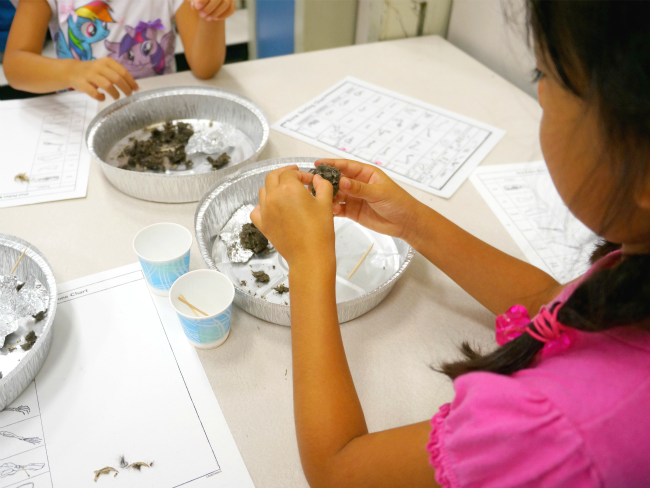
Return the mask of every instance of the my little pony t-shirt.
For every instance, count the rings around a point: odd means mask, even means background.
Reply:
[[[111,0],[107,1],[67,0],[47,0],[52,12],[49,27],[55,43],[58,58],[75,59],[84,61],[108,57],[115,59],[125,67],[134,78],[142,78],[175,72],[175,35],[173,21],[175,13],[184,0]]]

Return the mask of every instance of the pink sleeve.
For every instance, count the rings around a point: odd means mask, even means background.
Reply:
[[[534,486],[540,488],[591,488],[601,486],[599,475],[584,449],[584,444],[579,432],[554,406],[549,399],[529,389],[516,378],[488,373],[470,373],[455,380],[456,396],[452,403],[444,405],[431,421],[432,430],[427,448],[437,481],[444,488],[520,488]]]

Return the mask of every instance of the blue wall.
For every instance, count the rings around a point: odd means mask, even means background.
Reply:
[[[15,12],[14,6],[7,0],[0,0],[0,52],[4,52],[6,45],[8,35]]]
[[[294,38],[295,4],[294,0],[256,0],[256,20],[257,58],[263,58],[294,53]]]

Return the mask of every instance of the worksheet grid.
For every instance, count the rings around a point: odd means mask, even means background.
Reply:
[[[15,437],[6,437],[3,441],[3,447],[0,451],[0,487],[23,486],[35,486],[32,484],[22,485],[27,480],[34,480],[38,487],[51,487],[52,483],[40,412],[36,382],[33,381],[21,396],[21,404],[13,407],[7,407],[4,412],[4,416],[0,420],[0,432],[9,433]],[[23,481],[15,481],[21,477]],[[5,436],[0,435],[0,440]],[[48,475],[44,480],[43,475]]]
[[[394,172],[435,189],[440,190],[487,139],[491,132],[429,109],[418,106],[350,82],[346,82],[317,101],[305,112],[282,123],[282,127],[318,141],[326,145],[351,154],[361,159],[384,167]]]
[[[591,233],[558,202],[557,208],[549,204],[523,176],[491,174],[493,175],[479,175],[480,179],[528,242],[543,261],[557,280],[564,283],[584,273],[588,267],[589,245],[593,239]]]
[[[67,187],[75,188],[83,141],[83,131],[85,119],[86,103],[78,103],[63,105],[59,113],[44,116],[32,169],[30,176],[29,190],[38,190]]]

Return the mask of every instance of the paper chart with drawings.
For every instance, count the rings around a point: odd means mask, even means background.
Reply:
[[[59,285],[58,306],[54,322],[52,347],[44,365],[33,383],[6,409],[0,413],[0,431],[12,434],[0,438],[0,488],[17,488],[30,483],[29,488],[56,488],[113,486],[117,488],[233,487],[250,488],[254,486],[194,348],[187,342],[178,319],[167,298],[154,296],[149,291],[138,263]],[[119,467],[121,454],[130,462],[155,462],[152,468],[143,467],[140,471]],[[115,468],[120,472],[101,475],[95,484],[94,472],[107,466]]]
[[[328,151],[341,157],[378,165],[393,178],[438,196],[449,198],[459,187],[504,135],[505,131],[435,106],[362,81],[352,77],[347,77],[322,94],[273,124],[273,129]]]
[[[90,164],[90,154],[85,146],[84,136],[88,125],[97,112],[98,102],[84,94],[70,92],[24,100],[4,101],[0,104],[0,140],[2,144],[2,154],[0,158],[0,207],[8,207],[75,198],[86,197]],[[30,181],[22,181],[15,177],[23,173]]]
[[[471,181],[520,248],[530,263],[550,274],[561,283],[566,283],[582,275],[589,267],[589,258],[597,239],[596,235],[570,213],[556,190],[544,161],[527,163],[481,166],[470,177]]]
[[[0,413],[0,458],[0,487],[24,487],[37,488],[51,486],[46,478],[49,472],[39,406],[33,381],[14,403]]]

